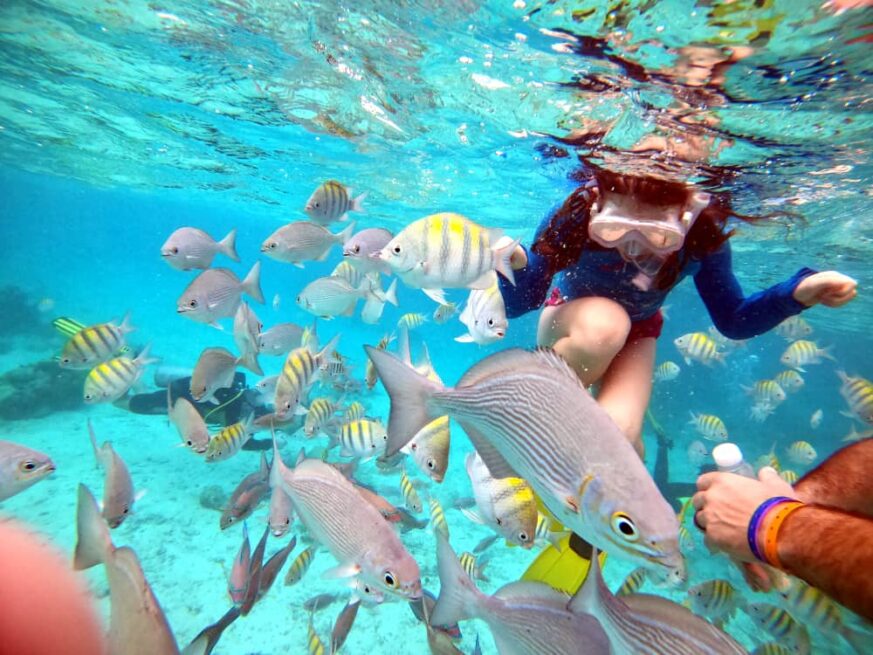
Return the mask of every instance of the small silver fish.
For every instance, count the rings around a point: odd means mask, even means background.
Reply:
[[[338,316],[351,316],[354,312],[358,300],[373,298],[384,303],[384,295],[381,299],[374,293],[372,281],[366,277],[359,287],[354,288],[343,278],[329,276],[316,279],[305,287],[295,299],[300,308],[316,316],[328,319]]]
[[[813,429],[817,429],[821,425],[823,418],[823,410],[819,408],[811,415],[810,422],[810,427]]]
[[[241,302],[234,316],[233,331],[234,340],[240,355],[238,363],[258,375],[263,375],[264,373],[258,361],[259,345],[258,336],[264,326],[246,302]]]
[[[51,458],[40,452],[16,443],[0,440],[0,501],[5,500],[19,493],[54,472],[56,468]]]
[[[267,355],[276,356],[284,356],[291,350],[300,346],[302,337],[305,329],[291,322],[278,324],[259,334],[258,339],[259,352]]]
[[[446,324],[458,311],[457,303],[449,302],[444,304],[440,304],[433,312],[433,319],[438,324]]]
[[[173,232],[161,248],[161,255],[165,262],[175,269],[185,271],[196,269],[209,269],[216,254],[221,253],[236,262],[240,261],[235,248],[236,229],[232,229],[221,241],[216,241],[204,231],[191,227],[182,227]]]
[[[256,262],[242,282],[231,270],[222,268],[208,269],[197,276],[186,288],[177,301],[177,312],[192,320],[217,326],[218,319],[234,316],[243,292],[259,303],[264,304],[264,298],[260,286],[260,262]]]
[[[169,420],[174,424],[184,444],[198,454],[202,454],[206,451],[210,437],[207,425],[201,415],[191,402],[180,396],[168,410]],[[170,399],[170,387],[168,387],[168,402]]]
[[[206,348],[201,352],[190,379],[189,390],[193,399],[198,402],[210,402],[214,404],[219,404],[214,395],[217,390],[231,387],[235,376],[236,367],[239,362],[238,358],[225,348]]]
[[[87,423],[90,439],[96,460],[104,470],[104,490],[102,514],[111,529],[118,528],[132,511],[134,502],[137,498],[129,471],[124,462],[114,450],[110,442],[106,441],[98,447],[95,433],[90,418]]]
[[[366,192],[351,200],[352,190],[335,180],[328,180],[318,187],[306,203],[304,210],[312,221],[321,225],[326,225],[336,221],[346,220],[348,211],[363,211],[363,202],[367,195]]]
[[[325,261],[333,245],[342,244],[350,238],[354,229],[354,223],[347,226],[342,232],[334,234],[321,225],[306,221],[301,221],[288,224],[278,229],[263,242],[260,250],[267,256],[278,261],[292,264],[303,269],[303,262],[310,261]]]
[[[346,261],[350,262],[354,267],[364,274],[373,272],[390,273],[390,268],[376,256],[393,238],[392,232],[382,228],[368,228],[358,232],[343,244],[343,255]]]

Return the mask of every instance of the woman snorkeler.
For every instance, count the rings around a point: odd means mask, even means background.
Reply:
[[[598,400],[642,455],[641,428],[651,392],[656,345],[664,321],[660,309],[670,291],[687,276],[691,276],[717,330],[730,339],[746,339],[766,332],[787,318],[817,304],[836,308],[855,298],[857,285],[854,279],[834,271],[818,272],[804,267],[787,280],[747,298],[732,271],[728,222],[731,217],[750,222],[757,218],[736,213],[725,193],[709,193],[681,182],[619,174],[596,168],[590,181],[574,190],[557,210],[542,221],[530,250],[519,246],[512,259],[516,280],[515,288],[501,279],[501,289],[510,319],[545,305],[540,317],[537,337],[538,345],[549,346],[565,358],[586,386],[599,382]],[[556,287],[547,301],[549,288],[557,275]]]

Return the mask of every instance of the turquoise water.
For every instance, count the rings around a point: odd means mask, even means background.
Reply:
[[[0,7],[0,234],[6,247],[0,265],[0,287],[18,286],[24,299],[14,302],[9,288],[0,342],[0,373],[56,356],[64,342],[49,326],[55,316],[70,316],[90,325],[132,313],[135,345],[151,342],[162,363],[190,367],[207,345],[235,349],[228,320],[223,333],[177,316],[174,303],[192,275],[173,270],[159,259],[160,246],[175,228],[192,224],[219,238],[235,227],[241,264],[215,260],[242,275],[259,258],[266,306],[253,306],[264,324],[311,321],[293,302],[299,289],[340,262],[339,252],[302,270],[260,256],[260,243],[283,223],[304,218],[302,207],[317,185],[332,177],[368,195],[358,226],[398,229],[436,211],[456,211],[528,242],[542,216],[572,190],[580,159],[641,173],[669,167],[732,192],[741,212],[793,211],[803,219],[742,228],[732,242],[736,274],[747,291],[776,284],[804,265],[843,272],[859,280],[859,297],[840,311],[816,308],[804,314],[819,345],[832,347],[836,361],[810,367],[803,387],[761,424],[749,417],[750,400],[740,387],[776,375],[786,342],[773,332],[751,340],[715,369],[683,364],[671,340],[712,324],[690,281],[671,292],[669,317],[658,345],[658,361],[675,360],[683,369],[676,381],[656,384],[650,408],[672,438],[671,479],[693,481],[696,471],[685,451],[696,436],[688,411],[718,414],[750,460],[773,449],[785,465],[786,449],[796,439],[811,442],[821,462],[858,423],[844,416],[837,369],[873,379],[873,359],[867,346],[871,244],[870,82],[869,9],[835,15],[815,2],[458,2],[287,3],[283,2],[111,3],[9,2]],[[75,542],[75,487],[82,481],[100,496],[102,476],[93,466],[85,422],[90,417],[100,439],[112,439],[145,496],[112,540],[135,549],[181,645],[227,610],[226,572],[240,543],[240,527],[219,531],[218,513],[200,506],[200,491],[216,483],[228,492],[257,465],[258,453],[244,451],[227,462],[209,466],[183,449],[165,417],[134,415],[108,405],[53,412],[52,380],[40,378],[32,412],[3,419],[1,437],[51,454],[58,472],[0,506],[0,511],[28,522],[68,553]],[[322,551],[305,579],[294,587],[275,586],[253,613],[230,626],[216,653],[304,652],[307,597],[344,588],[319,576],[334,560]],[[506,340],[489,347],[456,344],[463,325],[425,323],[414,335],[427,343],[439,376],[453,384],[472,362],[506,347],[534,345],[537,315],[511,320]],[[362,610],[343,652],[426,652],[424,629],[401,602]],[[322,339],[341,333],[340,350],[364,376],[364,343],[374,344],[406,312],[432,313],[433,302],[400,284],[400,308],[388,307],[378,326],[343,317],[318,325]],[[440,487],[415,479],[444,504],[456,551],[471,549],[488,531],[467,521],[451,502],[471,494],[462,461],[472,446],[455,425],[449,473]],[[726,576],[752,601],[757,601],[725,559],[710,558],[697,536],[689,556],[690,584]],[[519,577],[535,554],[497,545],[490,550],[488,592]],[[402,539],[421,565],[425,587],[437,592],[434,540],[427,529],[405,533]],[[397,474],[381,475],[371,461],[360,466],[360,476],[400,504]],[[749,649],[767,640],[740,612],[726,628]],[[478,631],[484,652],[496,652],[485,624],[463,621],[461,650],[470,653]],[[360,396],[372,414],[387,420],[388,398],[381,386]],[[99,568],[86,574],[101,609],[108,616],[106,577]],[[340,604],[315,614],[315,628],[326,639]],[[814,652],[849,652],[845,644],[828,642],[813,629]],[[614,590],[631,567],[617,561],[604,572]],[[248,520],[252,535],[260,534],[266,503]],[[261,357],[267,374],[279,372],[282,359]],[[645,590],[681,600],[685,593],[646,585]],[[301,438],[288,435],[284,453],[289,462]],[[648,460],[652,465],[656,446],[647,426]],[[820,407],[824,418],[815,430],[810,415]],[[24,392],[6,384],[3,398]]]

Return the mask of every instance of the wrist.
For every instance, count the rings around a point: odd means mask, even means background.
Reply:
[[[786,519],[797,510],[804,507],[803,503],[788,497],[780,496],[767,499],[756,509],[751,518],[748,526],[747,537],[749,547],[754,557],[763,562],[777,568],[783,568],[779,555],[779,534]]]

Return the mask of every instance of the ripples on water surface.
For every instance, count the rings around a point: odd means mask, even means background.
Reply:
[[[192,363],[202,347],[231,340],[172,315],[182,280],[159,261],[156,248],[181,224],[200,225],[215,235],[238,226],[244,266],[257,255],[257,245],[282,222],[299,219],[305,199],[324,179],[335,178],[369,194],[363,224],[396,229],[428,213],[450,209],[528,239],[545,211],[567,194],[580,159],[628,171],[678,171],[707,185],[733,190],[743,211],[791,210],[806,222],[744,230],[734,241],[738,274],[748,289],[774,284],[803,264],[844,271],[862,282],[859,300],[836,314],[817,309],[807,315],[823,344],[833,344],[841,366],[873,378],[869,347],[871,228],[871,9],[836,13],[807,1],[477,2],[470,0],[419,2],[11,2],[0,5],[0,175],[4,186],[2,280],[56,305],[52,311],[100,322],[132,308],[141,340],[152,340],[166,361]],[[182,643],[225,608],[222,569],[238,546],[238,534],[215,536],[217,519],[192,500],[172,500],[181,475],[190,482],[192,499],[217,473],[168,450],[162,420],[131,419],[108,406],[92,413],[105,430],[150,430],[164,441],[137,463],[137,442],[116,434],[137,479],[152,478],[138,517],[113,533],[117,543],[136,547]],[[784,343],[773,334],[759,338],[716,374],[722,390],[713,390],[711,377],[691,369],[668,391],[656,390],[652,407],[681,439],[671,459],[683,471],[687,410],[720,412],[745,447],[765,453],[773,441],[809,437],[809,414],[819,398],[825,407],[824,430],[814,443],[822,456],[834,450],[849,427],[830,365],[809,374],[806,402],[796,398],[762,426],[749,421],[740,385],[770,374]],[[75,457],[50,480],[7,503],[13,512],[33,519],[33,505],[40,506],[45,527],[64,548],[70,547],[74,483],[94,484],[81,411],[3,427],[50,452],[69,446]],[[307,593],[276,588],[272,604],[231,627],[219,652],[296,652],[304,647],[305,616],[296,609]],[[389,652],[398,638],[424,646],[424,633],[405,609],[393,604],[360,618],[347,652]],[[265,261],[265,292],[285,296],[280,320],[306,321],[291,302],[303,279],[328,272],[317,265],[304,273]],[[658,360],[675,357],[670,340],[701,325],[693,289],[678,289]],[[447,331],[431,324],[422,329],[444,379],[452,383],[465,367]],[[357,343],[377,341],[382,332],[340,318],[324,329],[344,331],[344,347],[364,373]],[[4,356],[4,369],[53,355],[56,342],[19,341]],[[497,583],[516,578],[523,567],[520,556],[505,548],[492,565]],[[436,586],[432,542],[416,536],[411,544],[431,588]],[[459,438],[445,497],[468,494],[460,463],[467,440]],[[536,324],[531,316],[513,323],[506,344],[529,345]],[[402,311],[431,311],[418,294],[401,289]],[[230,486],[252,467],[251,453],[217,482]],[[186,538],[199,544],[193,552],[179,541],[178,525],[188,522]],[[476,627],[470,623],[463,646],[469,653]],[[452,510],[448,520],[460,528],[464,519]],[[387,415],[382,393],[370,398]],[[749,625],[738,624],[735,633],[746,640]],[[179,592],[197,580],[191,599]],[[467,347],[470,358],[490,352]],[[189,580],[192,562],[203,568]]]

